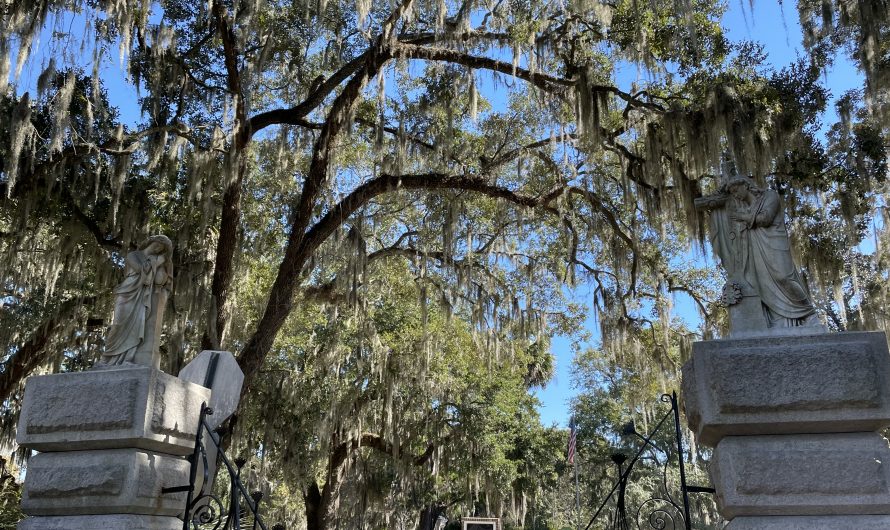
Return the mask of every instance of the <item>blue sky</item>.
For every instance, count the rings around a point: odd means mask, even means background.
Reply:
[[[749,4],[748,0],[730,0],[724,22],[728,38],[734,42],[749,40],[761,42],[765,47],[769,61],[777,70],[792,63],[798,56],[804,54],[801,30],[795,3],[787,2],[783,4],[773,0],[760,0]],[[566,427],[569,421],[569,403],[576,390],[572,385],[571,368],[573,353],[569,341],[563,337],[556,337],[552,344],[552,351],[555,356],[556,366],[554,379],[546,388],[537,392],[540,402],[539,411],[544,425],[555,424]],[[835,99],[847,90],[862,87],[863,78],[854,65],[844,58],[839,57],[833,68],[826,73],[825,82]],[[686,295],[676,295],[673,312],[691,324],[700,320],[691,300]],[[593,336],[592,344],[596,345],[599,340],[598,326],[588,318],[587,326]],[[829,124],[837,119],[832,104],[827,111],[823,121]]]

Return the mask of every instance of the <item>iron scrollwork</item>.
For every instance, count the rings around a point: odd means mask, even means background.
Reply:
[[[264,495],[259,491],[249,492],[241,480],[241,471],[247,460],[238,458],[231,462],[221,448],[219,435],[214,433],[207,424],[206,417],[213,414],[213,410],[205,404],[202,404],[193,453],[189,458],[191,464],[188,486],[165,488],[162,493],[187,492],[185,509],[183,515],[183,530],[285,530],[281,523],[268,528],[260,514],[260,506]],[[210,490],[212,482],[209,469],[208,445],[204,440],[209,440],[215,450],[217,461],[222,464],[228,477],[230,486],[225,500]],[[198,470],[200,466],[203,471],[201,488],[196,492]]]
[[[647,435],[639,434],[632,421],[622,428],[622,434],[639,438],[642,442],[630,459],[625,453],[612,454],[612,460],[618,468],[618,480],[601,503],[584,530],[590,530],[593,524],[602,517],[609,517],[605,527],[614,530],[692,530],[690,511],[689,493],[701,492],[714,493],[713,488],[687,485],[683,451],[682,426],[680,422],[679,409],[676,392],[660,396],[660,401],[669,404],[671,408],[659,420],[652,431]],[[647,454],[662,471],[659,481],[658,491],[655,495],[637,504],[636,510],[629,514],[627,503],[627,489],[635,464]],[[669,419],[673,419],[677,466],[679,473],[679,499],[672,496],[670,491],[678,489],[670,486],[668,472],[671,466],[672,453],[656,444],[654,438],[669,423]],[[606,508],[614,499],[615,506],[610,511]]]
[[[643,502],[637,512],[637,524],[638,528],[650,528],[656,530],[678,530],[685,527],[686,519],[680,507],[675,503],[670,500],[661,498],[652,498]]]

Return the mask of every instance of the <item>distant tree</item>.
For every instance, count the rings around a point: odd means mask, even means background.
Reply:
[[[678,455],[674,421],[669,404],[658,398],[678,390],[679,369],[688,354],[682,338],[686,333],[681,323],[673,322],[676,332],[668,350],[660,352],[661,363],[653,364],[645,352],[659,347],[648,333],[637,336],[639,349],[622,352],[608,352],[591,349],[579,352],[572,367],[578,395],[573,399],[572,410],[578,424],[578,448],[582,502],[585,526],[604,503],[604,509],[596,518],[597,523],[591,528],[607,528],[611,517],[615,516],[617,493],[611,492],[618,482],[619,468],[615,455],[623,455],[622,469],[626,469],[638,451],[643,450],[628,481],[626,504],[631,518],[648,517],[655,507],[661,508],[677,521],[681,511],[661,499],[672,499],[678,506],[682,506],[678,456],[684,460],[688,484],[710,485],[707,469],[710,451],[698,445],[693,434],[686,428],[681,406],[682,435],[684,440],[683,453]],[[691,527],[702,530],[722,527],[714,498],[708,494],[691,496]],[[651,436],[651,445],[644,445],[641,436]]]
[[[12,463],[8,462],[4,459],[0,458],[0,529],[9,530],[16,528],[17,524],[24,516],[20,508],[22,484],[18,482],[16,476],[17,468]]]
[[[441,505],[451,517],[472,512],[477,506],[519,527],[558,479],[565,434],[560,430],[542,428],[528,388],[538,382],[537,373],[549,374],[550,357],[546,350],[505,348],[500,354],[477,346],[465,321],[447,316],[439,306],[430,307],[425,322],[407,267],[392,264],[369,272],[370,291],[366,311],[339,315],[338,310],[306,299],[284,327],[288,340],[266,366],[253,391],[255,395],[243,412],[235,449],[249,453],[255,447],[263,448],[253,464],[259,466],[256,478],[304,492],[301,500],[282,498],[270,514],[292,525],[305,520],[308,529],[327,529],[339,526],[395,527],[416,525],[422,510]],[[369,340],[362,330],[369,325],[375,330]]]

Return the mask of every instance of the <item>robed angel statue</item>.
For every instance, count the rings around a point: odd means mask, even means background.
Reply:
[[[812,328],[824,329],[818,318],[809,293],[792,259],[790,242],[785,222],[782,202],[777,192],[771,189],[758,187],[750,177],[735,176],[723,180],[717,194],[696,199],[696,209],[709,210],[711,244],[727,274],[722,300],[730,309],[731,336],[739,336],[796,331],[787,328]]]
[[[121,365],[129,363],[148,366],[158,369],[160,365],[159,342],[162,328],[164,311],[173,280],[172,254],[173,245],[170,239],[162,234],[148,237],[137,249],[127,254],[124,267],[125,279],[114,289],[115,301],[113,321],[105,341],[105,349],[97,366]]]

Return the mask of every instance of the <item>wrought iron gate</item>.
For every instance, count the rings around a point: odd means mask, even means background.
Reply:
[[[692,522],[690,514],[690,493],[715,493],[714,488],[687,484],[682,429],[676,392],[660,396],[660,402],[670,404],[670,410],[663,415],[648,435],[639,434],[632,422],[625,425],[621,434],[638,437],[641,444],[631,457],[623,453],[612,454],[612,460],[618,468],[618,480],[600,504],[584,530],[590,530],[596,522],[605,520],[606,524],[599,527],[614,530],[625,530],[650,528],[657,530],[692,530]],[[647,451],[651,453],[662,469],[659,491],[652,497],[639,503],[629,512],[627,504],[627,488],[635,465]],[[672,422],[674,429],[674,442],[676,450],[676,463],[679,473],[679,485],[673,488],[669,486],[668,476],[673,454],[656,444],[652,439]],[[664,464],[660,462],[658,455],[664,456]],[[613,501],[615,506],[607,509]]]
[[[263,493],[259,491],[249,492],[242,482],[241,472],[246,460],[240,458],[230,461],[221,448],[219,435],[211,430],[206,421],[206,417],[213,414],[213,410],[202,403],[198,428],[195,440],[195,448],[189,458],[191,465],[188,485],[162,489],[162,493],[187,492],[186,504],[183,516],[183,530],[285,530],[284,525],[278,524],[268,528],[260,514],[260,510]],[[228,476],[230,484],[225,501],[211,490],[211,479],[207,447],[204,440],[211,440],[218,459]],[[203,464],[203,478],[201,489],[195,492],[199,464]]]

